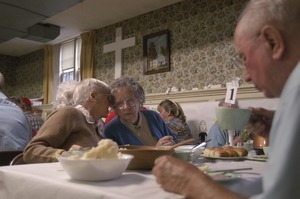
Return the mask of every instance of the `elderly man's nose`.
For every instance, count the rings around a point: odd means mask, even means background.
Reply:
[[[247,82],[251,82],[251,77],[248,71],[247,70],[246,68],[244,71],[244,81]]]

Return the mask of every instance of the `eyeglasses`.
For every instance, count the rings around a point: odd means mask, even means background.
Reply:
[[[116,101],[115,108],[119,109],[123,109],[126,107],[124,106],[131,107],[135,107],[133,106],[137,105],[137,100],[134,98],[129,98],[129,99],[117,102]]]
[[[234,64],[237,67],[242,69],[246,69],[247,67],[245,60],[245,58],[242,58],[239,54],[235,54],[231,59],[231,60]],[[259,30],[252,39],[251,42],[252,40],[252,44],[251,48],[252,48],[254,44],[254,40],[255,41],[260,37],[261,33]]]
[[[245,60],[240,57],[240,55],[236,54],[231,58],[231,60],[234,64],[235,66],[239,68],[244,69],[246,68],[246,65]]]

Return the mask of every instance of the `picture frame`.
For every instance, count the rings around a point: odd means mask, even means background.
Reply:
[[[147,35],[143,37],[143,52],[144,66],[144,70],[143,70],[145,75],[153,74],[170,71],[170,34],[169,30],[164,30],[159,32]]]

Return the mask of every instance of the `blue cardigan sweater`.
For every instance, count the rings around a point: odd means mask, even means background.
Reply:
[[[119,117],[116,117],[104,126],[104,137],[107,138],[111,139],[117,143],[119,145],[123,145],[127,144],[134,145],[144,145],[142,141],[132,132],[124,125],[121,122]],[[149,124],[151,133],[157,140],[157,141],[163,137],[168,135],[172,136],[175,142],[177,142],[177,141],[173,133],[167,126],[158,113],[152,110],[141,110],[140,112],[145,116]]]

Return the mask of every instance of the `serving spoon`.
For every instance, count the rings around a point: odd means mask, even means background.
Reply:
[[[195,138],[191,138],[184,140],[173,145],[167,148],[170,150],[171,150],[179,146],[185,145],[185,144],[197,141]]]
[[[209,143],[210,140],[210,139],[206,141],[201,143],[198,145],[192,148],[192,152],[194,152],[198,149],[202,147],[205,147],[208,141]]]

